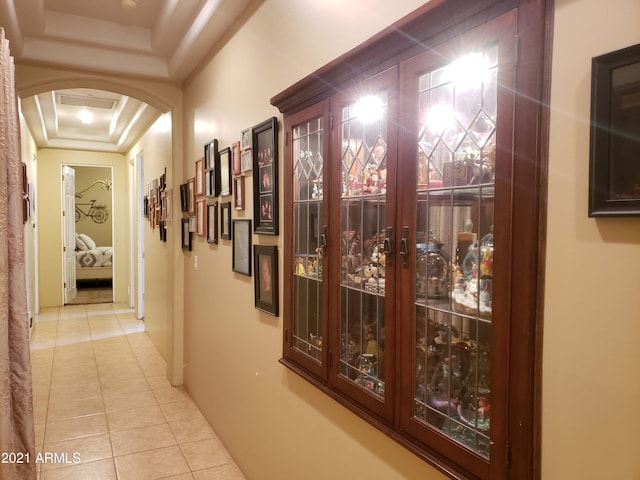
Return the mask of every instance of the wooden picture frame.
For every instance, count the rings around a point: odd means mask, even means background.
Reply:
[[[269,245],[254,245],[254,266],[255,270],[254,281],[254,298],[255,308],[275,316],[279,316],[278,271],[278,255],[277,246]]]
[[[190,251],[192,250],[192,234],[189,228],[189,218],[186,217],[181,219],[181,227],[182,249]]]
[[[616,216],[640,216],[640,170],[637,165],[640,154],[640,140],[638,133],[640,125],[640,57],[640,44],[592,58],[591,122],[589,193],[589,217]]]
[[[243,274],[251,277],[251,225],[251,220],[247,219],[235,219],[232,223],[233,238],[232,249],[232,269],[234,272]]]
[[[229,240],[231,239],[231,221],[232,217],[231,210],[231,202],[226,202],[221,204],[220,211],[220,236],[222,239]]]
[[[241,166],[241,153],[240,142],[238,141],[233,143],[231,147],[232,159],[232,175],[236,176],[241,174],[242,171]]]
[[[214,203],[207,205],[207,242],[209,243],[218,244],[218,202],[214,202]]]
[[[275,116],[255,126],[252,130],[252,149],[254,212],[254,232],[259,234],[278,235],[279,226],[278,209],[278,122]],[[262,179],[267,170],[270,180],[270,185],[262,186]]]
[[[207,219],[207,202],[205,198],[197,199],[196,206],[196,235],[203,237],[207,235],[206,221]]]
[[[232,176],[231,153],[231,147],[227,147],[219,151],[220,193],[218,193],[222,196],[227,196],[231,195],[232,191]]]
[[[233,181],[234,203],[234,209],[236,210],[243,211],[245,208],[245,180],[243,175],[234,177]]]
[[[190,215],[195,215],[195,178],[190,178],[187,182],[187,213]]]
[[[195,196],[201,196],[205,194],[205,176],[204,157],[195,162]]]

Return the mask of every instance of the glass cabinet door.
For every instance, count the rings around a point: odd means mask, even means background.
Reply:
[[[333,107],[338,116],[339,164],[335,165],[340,187],[336,215],[339,237],[331,237],[339,242],[339,287],[337,303],[340,309],[335,318],[339,319],[338,358],[336,376],[339,385],[374,411],[388,413],[390,402],[386,391],[389,378],[393,370],[393,342],[388,341],[393,335],[393,314],[388,314],[394,303],[388,300],[393,297],[392,271],[393,259],[392,242],[395,201],[391,201],[395,190],[391,181],[393,168],[392,161],[395,150],[395,136],[389,127],[394,114],[390,107],[395,101],[395,69],[383,73],[355,89],[358,93],[338,98]]]
[[[499,95],[505,86],[500,70],[501,45],[496,38],[480,36],[468,43],[470,50],[453,55],[435,55],[431,52],[408,62],[407,71],[411,72],[404,92],[417,100],[411,110],[416,121],[413,136],[413,166],[415,182],[411,195],[415,209],[406,222],[413,226],[403,239],[412,255],[407,257],[407,282],[413,285],[409,294],[412,307],[406,311],[411,323],[404,338],[411,347],[404,355],[403,361],[411,365],[411,385],[405,384],[403,404],[403,423],[408,430],[426,441],[456,444],[460,451],[471,451],[478,464],[488,464],[493,436],[491,407],[496,395],[492,382],[494,304],[500,293],[494,289],[494,271],[505,272],[505,265],[497,263],[494,269],[494,248],[499,252],[508,247],[494,240],[494,230],[507,225],[494,225],[496,208],[509,208],[508,201],[498,205],[496,193],[497,148],[511,133],[499,137],[500,116],[510,101],[499,103]],[[502,149],[509,161],[508,149]]]
[[[292,201],[292,211],[286,217],[293,225],[288,231],[292,232],[291,248],[286,248],[287,262],[292,272],[286,276],[285,305],[290,309],[286,316],[291,336],[285,340],[289,353],[321,377],[326,378],[326,349],[322,345],[327,336],[325,314],[327,295],[324,283],[326,272],[326,225],[324,204],[327,193],[325,189],[325,160],[328,143],[326,108],[329,102],[304,110],[287,121],[289,126],[287,148],[286,189],[290,189]]]

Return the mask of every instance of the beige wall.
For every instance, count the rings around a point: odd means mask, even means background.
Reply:
[[[144,242],[145,282],[144,286],[145,298],[145,329],[155,345],[166,360],[169,347],[169,333],[171,278],[169,264],[171,244],[160,241],[158,228],[152,229],[149,221],[145,219],[143,232],[137,231],[137,222],[134,223],[133,229],[136,246],[138,235],[144,234]],[[134,165],[128,165],[128,174],[133,180],[129,183],[135,187],[137,183],[137,171],[135,164],[141,157],[143,164],[143,191],[146,196],[148,183],[160,177],[164,172],[166,167],[171,165],[172,152],[171,131],[171,114],[167,114],[158,119],[154,125],[148,130],[126,156],[127,159],[133,159]],[[180,228],[179,215],[174,214],[167,228],[172,231]],[[141,212],[141,210],[132,207],[131,212]],[[134,259],[133,266],[137,274],[137,264]]]
[[[60,306],[63,302],[62,285],[62,275],[61,184],[61,165],[91,165],[108,166],[113,168],[113,209],[111,213],[114,218],[127,218],[129,208],[126,181],[125,159],[121,154],[51,149],[41,149],[38,154],[38,218],[40,223],[39,230],[39,279],[40,307]],[[115,302],[125,302],[127,298],[128,277],[127,272],[128,246],[125,222],[114,222],[114,265],[113,269]]]
[[[94,222],[90,216],[83,216],[76,223],[76,233],[84,233],[93,239],[97,246],[110,246],[112,243],[112,223],[115,221],[123,221],[122,217],[117,219],[113,217],[112,198],[112,191],[101,188],[101,183],[94,184],[94,182],[101,180],[111,181],[112,172],[110,167],[94,167],[74,166],[75,174],[75,182],[76,194],[89,187],[91,187],[83,193],[81,198],[76,198],[76,204],[81,208],[83,212],[90,212],[90,205],[80,205],[83,204],[89,204],[92,200],[96,200],[95,206],[104,205],[108,214],[107,220],[103,223]]]
[[[253,279],[231,271],[231,242],[226,240],[215,246],[196,236],[193,251],[185,254],[185,385],[245,473],[252,480],[397,479],[436,479],[444,478],[431,467],[278,363],[282,352],[282,320],[254,310]],[[365,0],[359,1],[267,0],[184,89],[185,147],[183,179],[193,176],[193,162],[202,155],[202,145],[215,136],[223,148],[240,139],[240,131],[279,113],[269,102],[270,97],[368,38],[425,2],[417,0],[409,1]],[[253,235],[253,244],[278,244],[281,258],[283,241],[287,231],[277,237]],[[233,218],[252,218],[251,176],[247,176],[246,212],[233,212]],[[199,268],[193,267],[197,255]]]
[[[587,217],[591,57],[640,43],[640,3],[636,0],[617,0],[605,3],[599,0],[556,0],[556,9],[552,75],[548,229],[543,381],[543,479],[640,479],[640,437],[638,433],[640,422],[640,305],[638,299],[640,284],[637,268],[640,263],[640,218],[594,219]]]

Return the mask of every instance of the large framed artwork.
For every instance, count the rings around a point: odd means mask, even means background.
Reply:
[[[637,162],[640,156],[640,76],[640,44],[592,58],[591,121],[589,195],[589,217],[616,216],[640,216],[640,169]]]
[[[273,117],[255,126],[252,130],[253,160],[254,232],[259,234],[278,235],[278,139],[277,135],[278,123],[277,118]]]

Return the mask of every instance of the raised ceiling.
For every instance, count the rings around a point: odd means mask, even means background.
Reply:
[[[0,0],[0,25],[4,30],[17,64],[27,63],[128,77],[142,78],[179,84],[193,71],[223,35],[237,25],[238,19],[254,0]],[[132,98],[109,92],[89,89],[76,88],[72,90],[55,91],[21,99],[23,113],[38,147],[64,148],[126,152],[131,146],[161,113],[152,107]],[[76,114],[83,109],[91,113],[95,120],[89,125],[81,124]]]

